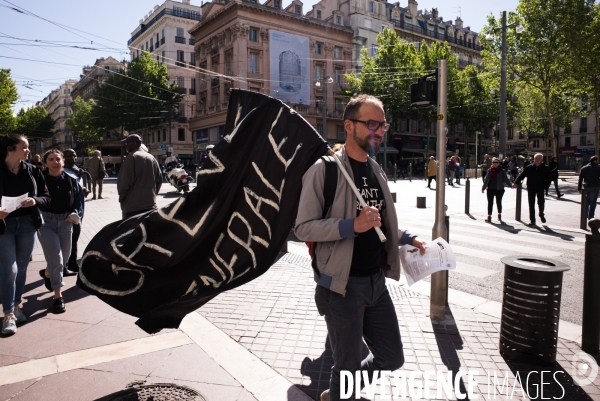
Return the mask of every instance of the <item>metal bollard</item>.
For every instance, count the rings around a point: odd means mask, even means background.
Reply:
[[[396,183],[397,175],[397,166],[394,162],[393,169],[393,182]]]
[[[468,176],[467,175],[465,186],[465,214],[467,214],[467,216],[470,212],[470,181]]]
[[[580,225],[580,229],[585,230],[587,230],[587,222],[588,204],[589,202],[587,190],[587,185],[583,184],[581,196],[581,208]]]
[[[600,298],[597,293],[600,285],[600,233],[598,230],[600,223],[600,219],[591,219],[589,223],[592,235],[586,234],[583,285],[584,283],[583,297],[582,343],[581,347],[584,352],[591,353],[598,353],[600,349]]]
[[[517,221],[521,221],[521,213],[522,193],[522,184],[518,183],[517,186],[516,190],[517,190],[516,196],[516,200],[515,219]]]

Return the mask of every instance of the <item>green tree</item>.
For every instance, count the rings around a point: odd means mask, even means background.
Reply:
[[[138,58],[130,63],[127,71],[120,70],[117,74],[111,74],[106,81],[96,88],[95,96],[96,104],[92,109],[92,114],[94,125],[103,130],[113,129],[121,127],[129,131],[145,130],[161,123],[168,114],[172,116],[183,96],[178,90],[177,85],[169,83],[169,78],[166,66],[158,63],[149,52],[145,51]]]
[[[7,134],[12,132],[15,127],[15,117],[14,119],[12,108],[19,98],[16,86],[10,75],[10,69],[0,69],[0,134]]]
[[[87,102],[79,97],[77,97],[74,102],[72,108],[73,108],[73,112],[66,121],[65,124],[75,135],[79,140],[86,141],[96,141],[101,140],[103,131],[99,129],[97,125],[93,123],[92,109],[96,104],[92,98]]]
[[[47,112],[45,108],[41,106],[34,106],[27,109],[22,108],[16,116],[15,132],[30,138],[48,138],[52,136],[55,122]]]
[[[519,23],[526,29],[518,35],[513,29],[507,29],[507,67],[514,79],[519,79],[519,84],[537,89],[543,96],[545,114],[548,126],[548,136],[551,142],[552,155],[556,156],[557,149],[555,141],[555,133],[552,102],[554,93],[572,92],[577,86],[573,71],[575,67],[573,52],[576,42],[583,37],[586,23],[592,10],[593,0],[520,0],[516,13],[510,13],[508,17],[509,24]],[[486,66],[499,66],[500,44],[498,38],[486,43],[486,50],[482,54]],[[499,30],[501,22],[491,15],[488,19],[488,25],[481,32],[495,32]]]

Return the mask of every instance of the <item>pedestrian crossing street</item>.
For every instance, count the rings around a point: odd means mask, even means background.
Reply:
[[[580,230],[569,229],[570,233],[559,233],[552,230],[564,229],[564,227],[554,227],[548,224],[541,228],[546,234],[535,228],[530,228],[519,222],[513,221],[506,221],[502,224],[494,220],[491,225],[482,220],[475,220],[465,216],[451,216],[449,242],[457,260],[457,268],[453,272],[480,279],[484,279],[496,274],[503,272],[503,264],[499,261],[503,256],[520,255],[551,258],[557,258],[573,252],[583,252],[585,243],[585,234]],[[399,225],[426,239],[431,239],[433,222],[422,220],[403,220]],[[496,263],[485,263],[486,267],[477,266],[477,258]]]

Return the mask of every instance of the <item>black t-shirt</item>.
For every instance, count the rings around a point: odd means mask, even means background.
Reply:
[[[12,173],[6,166],[6,165],[3,161],[0,166],[0,174],[2,174],[4,196],[11,197],[17,197],[24,194],[28,194],[31,188],[31,178],[26,168],[23,167],[23,163],[21,163],[19,170],[17,174]],[[19,208],[9,214],[10,217],[17,217],[26,216],[31,214],[31,208]]]
[[[72,190],[71,185],[64,172],[58,177],[54,177],[50,175],[45,170],[44,175],[46,181],[46,185],[51,198],[51,201],[48,207],[43,210],[47,212],[57,214],[65,214],[70,211],[71,193]]]
[[[362,277],[371,276],[377,273],[381,266],[381,259],[384,246],[380,240],[375,230],[373,228],[363,233],[358,234],[354,241],[354,245],[350,272],[350,276],[357,276]],[[376,207],[379,211],[381,215],[386,206],[383,194],[375,173],[372,169],[368,162],[360,162],[353,159],[349,158],[353,173],[355,184],[368,206]],[[357,199],[356,202],[356,216],[359,216],[362,207]],[[383,225],[381,229],[385,232]]]

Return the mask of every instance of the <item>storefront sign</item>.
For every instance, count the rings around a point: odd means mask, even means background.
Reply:
[[[595,152],[595,148],[577,148],[577,153],[582,154],[593,155]]]
[[[166,144],[158,144],[157,147],[158,150],[161,151],[166,151]]]
[[[559,147],[558,152],[560,154],[572,154],[577,153],[578,148],[575,146],[567,146],[563,147]]]

